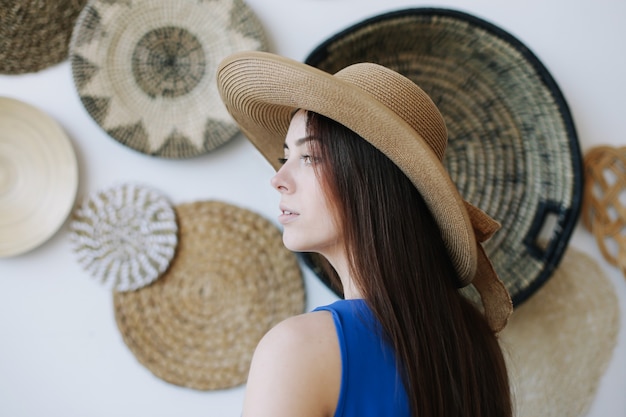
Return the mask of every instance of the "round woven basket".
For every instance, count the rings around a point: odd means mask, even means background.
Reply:
[[[307,56],[306,63],[331,73],[355,62],[368,61],[385,65],[412,79],[428,93],[441,111],[448,127],[449,141],[444,160],[449,173],[463,197],[486,212],[501,223],[503,227],[483,246],[511,295],[515,305],[522,303],[548,279],[561,259],[579,215],[582,190],[581,156],[575,128],[567,105],[556,83],[542,64],[520,41],[491,23],[461,12],[444,9],[418,8],[397,11],[373,17],[346,29],[325,41]],[[308,254],[304,260],[315,268],[317,262]]]
[[[180,238],[177,253],[168,271],[151,285],[135,291],[114,294],[115,317],[124,341],[139,361],[159,378],[174,384],[200,390],[214,390],[236,386],[245,382],[253,352],[260,339],[270,328],[287,317],[302,313],[305,306],[304,287],[297,259],[293,253],[284,248],[280,231],[268,220],[248,210],[222,202],[208,201],[183,204],[175,207],[179,223]]]
[[[19,74],[39,71],[62,61],[68,57],[69,44],[72,30],[77,19],[87,0],[20,0],[11,2],[3,2],[0,8],[0,73],[9,74]]]
[[[187,158],[206,153],[225,143],[239,131],[218,95],[215,78],[216,68],[223,57],[240,50],[267,50],[267,42],[262,26],[251,10],[240,0],[199,1],[185,0],[174,2],[165,0],[132,2],[120,0],[93,0],[81,11],[69,45],[74,83],[83,105],[89,114],[111,137],[127,147],[146,154],[168,158]]]

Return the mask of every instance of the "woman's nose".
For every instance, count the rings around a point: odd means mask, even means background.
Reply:
[[[289,185],[288,175],[285,171],[285,166],[283,165],[270,180],[271,186],[281,193],[284,193],[289,191],[291,187]]]

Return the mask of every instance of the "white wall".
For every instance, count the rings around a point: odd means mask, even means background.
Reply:
[[[95,283],[76,263],[69,246],[66,224],[54,237],[35,250],[17,257],[0,259],[0,417],[60,416],[239,416],[244,387],[214,392],[200,392],[164,383],[139,364],[123,342],[115,324],[110,293]],[[300,60],[322,41],[339,30],[368,17],[394,9],[423,6],[447,7],[462,10],[493,22],[520,39],[539,57],[559,84],[571,108],[583,151],[597,144],[623,144],[626,140],[625,112],[626,106],[626,57],[624,46],[626,38],[626,0],[529,0],[523,1],[477,0],[434,1],[428,4],[402,0],[248,0],[248,4],[262,21],[272,44],[272,51]],[[80,178],[79,197],[121,181],[136,181],[155,185],[176,203],[215,198],[250,208],[272,219],[276,215],[277,197],[267,184],[273,171],[241,135],[215,152],[191,160],[175,161],[152,158],[123,147],[104,133],[83,109],[74,88],[68,61],[37,73],[18,76],[0,75],[0,95],[18,98],[41,108],[57,120],[70,135],[79,160]],[[579,225],[570,244],[595,257],[614,283],[622,308],[622,325],[617,348],[588,415],[593,417],[626,416],[626,313],[626,280],[621,272],[603,260],[590,234]],[[331,293],[306,271],[308,307],[333,300]]]

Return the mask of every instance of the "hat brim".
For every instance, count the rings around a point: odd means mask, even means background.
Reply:
[[[275,169],[279,169],[279,159],[283,157],[283,144],[294,109],[304,109],[318,113],[337,121],[358,134],[383,153],[403,171],[420,192],[438,224],[449,254],[463,284],[470,284],[477,272],[488,274],[481,278],[481,296],[488,320],[494,331],[499,331],[505,325],[512,308],[509,295],[492,268],[482,268],[487,260],[474,232],[474,227],[464,201],[439,158],[419,134],[391,109],[374,98],[354,83],[297,61],[265,52],[252,51],[234,54],[222,61],[217,72],[218,88],[228,110],[247,137]]]

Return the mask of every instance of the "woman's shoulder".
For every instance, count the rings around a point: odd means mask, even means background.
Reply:
[[[341,380],[341,357],[333,320],[331,313],[327,311],[315,311],[285,319],[274,327],[262,338],[255,351],[251,366],[244,405],[244,415],[267,416],[299,415],[306,416],[328,416],[333,414],[338,398]]]

